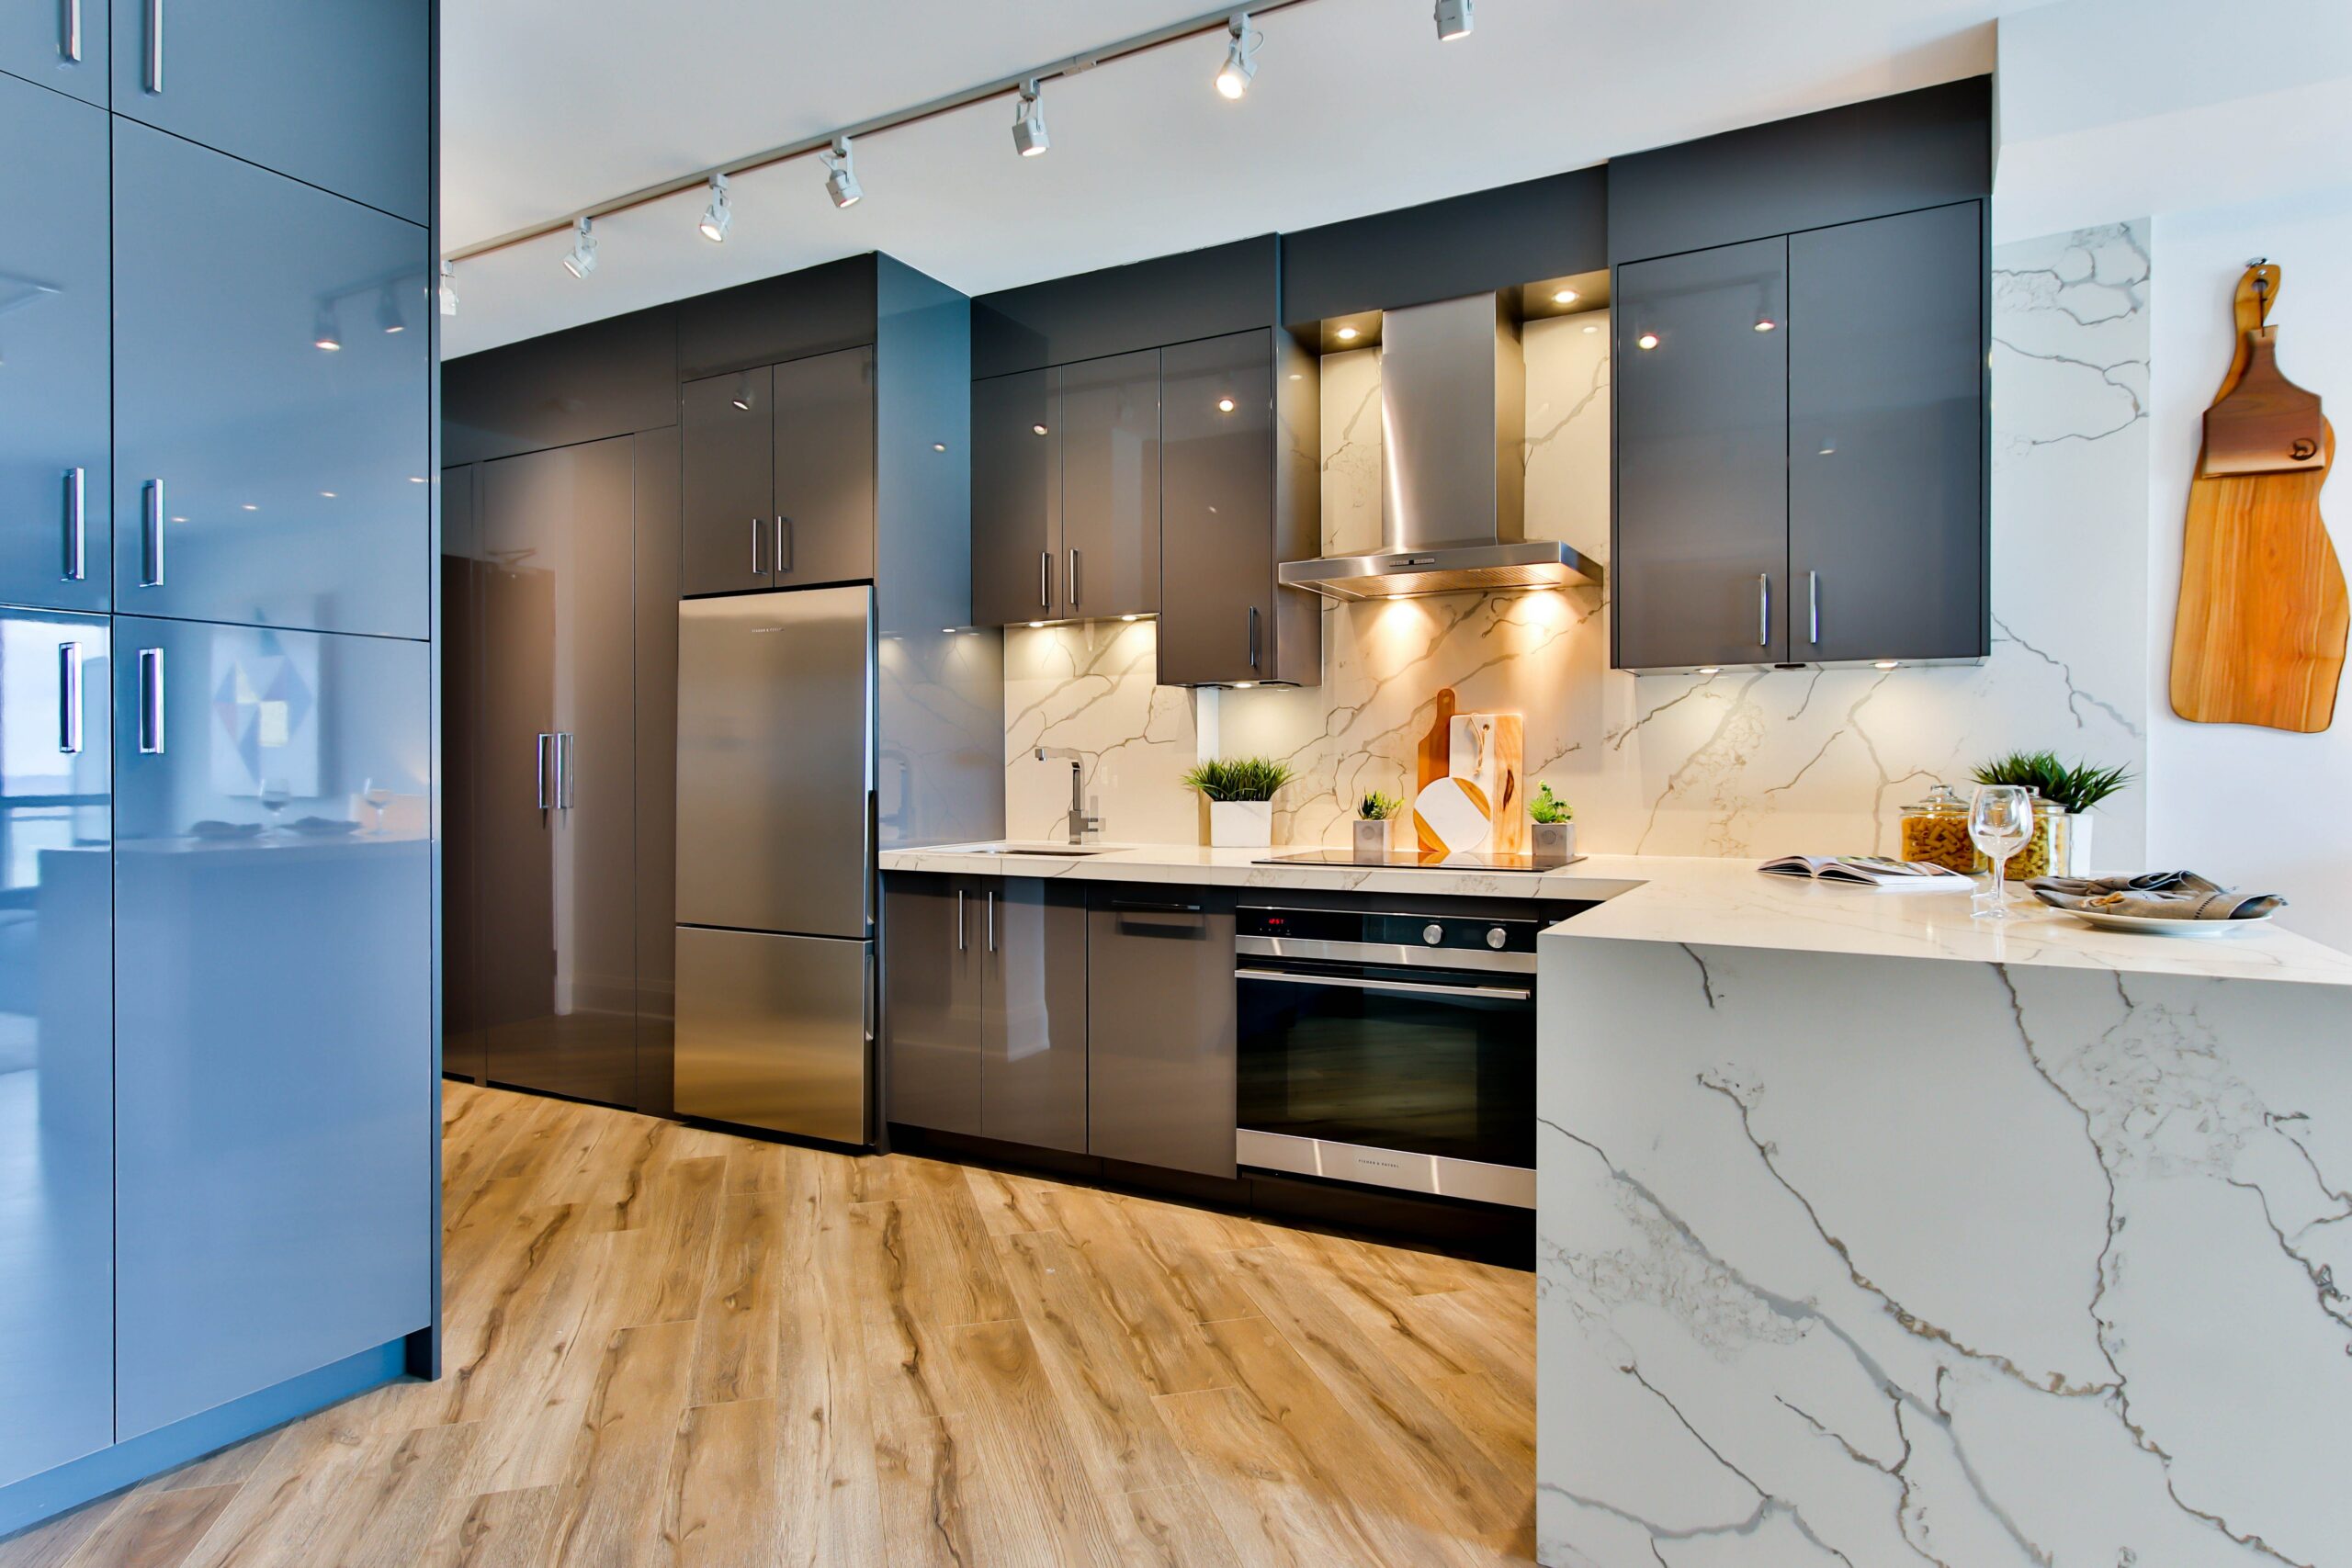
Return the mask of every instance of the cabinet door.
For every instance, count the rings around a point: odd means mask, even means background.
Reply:
[[[1062,565],[1066,615],[1080,618],[1149,614],[1159,609],[1160,489],[1160,351],[1154,349],[1066,366],[1060,372]]]
[[[773,375],[767,367],[686,383],[682,392],[684,527],[682,593],[695,595],[769,587],[774,581]]]
[[[1102,890],[1088,919],[1089,1152],[1102,1157],[1219,1177],[1235,1175],[1237,1111],[1234,911],[1230,894],[1148,888]]]
[[[774,453],[775,581],[778,587],[798,587],[872,579],[876,519],[874,352],[870,345],[781,364],[773,367],[775,436]]]
[[[1786,241],[1777,238],[1622,265],[1614,294],[1617,528],[1611,569],[1616,666],[1635,669],[1758,664],[1786,660],[1788,608]]]
[[[973,624],[984,627],[1060,618],[1055,556],[1060,536],[1060,444],[1053,389],[1056,372],[1041,369],[973,382],[972,535]]]
[[[108,0],[15,0],[0,8],[0,70],[103,107],[108,102]],[[4,140],[11,146],[33,146],[40,143],[17,141],[13,132]]]
[[[432,8],[411,0],[240,0],[234,5],[192,3],[188,0],[112,0],[113,107],[119,113],[421,224],[431,219]],[[81,0],[87,8],[107,0]]]
[[[112,976],[107,623],[103,619],[17,612],[0,619],[0,1487],[105,1447],[114,1439]]]
[[[1082,889],[1036,879],[1005,878],[990,882],[981,889],[984,958],[980,1016],[982,1134],[991,1139],[1075,1153],[1087,1150],[1086,916]]]
[[[883,1022],[888,1121],[935,1131],[981,1134],[980,969],[986,909],[981,890],[958,878],[897,875],[886,882],[883,904]]]
[[[115,130],[115,490],[116,607],[138,614],[422,638],[428,635],[431,519],[427,251],[424,229],[119,118]]]
[[[492,1080],[612,1103],[635,1103],[635,766],[633,637],[633,438],[626,436],[483,464],[481,526],[485,550],[503,580],[485,618],[482,646],[486,726],[477,743],[496,803],[481,827],[500,837],[493,872],[481,883],[484,975],[504,971],[495,1023],[487,1032],[488,1072]]]
[[[487,664],[484,614],[489,581],[501,570],[483,552],[479,502],[480,464],[442,469],[441,646],[444,807],[442,848],[443,984],[442,1055],[444,1071],[486,1082],[485,990],[501,972],[495,956],[487,953],[480,912],[483,858],[495,845],[483,818],[482,774],[497,754],[482,707]]]
[[[120,617],[115,625],[116,931],[114,947],[118,1264],[118,1439],[126,1439],[424,1327],[433,1309],[432,1196],[438,1085],[433,1075],[429,794],[431,670],[424,643]],[[381,829],[362,801],[371,787],[384,803]]]
[[[108,604],[110,491],[108,122],[104,112],[12,79],[0,76],[0,145],[40,153],[0,159],[0,601],[97,611]]]
[[[1985,603],[1985,331],[1983,311],[1984,261],[1981,203],[1968,202],[1793,235],[1790,238],[1791,321],[1789,339],[1791,658],[1802,660],[1973,659],[1988,651]]]
[[[1242,683],[1264,679],[1273,612],[1272,339],[1263,329],[1163,349],[1161,579],[1158,679],[1164,684]]]

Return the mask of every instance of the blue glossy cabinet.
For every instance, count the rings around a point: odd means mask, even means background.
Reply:
[[[432,1316],[434,1152],[429,790],[431,673],[425,643],[119,617],[115,624],[115,988],[119,1441],[425,1327]]]
[[[422,224],[430,218],[432,6],[422,0],[111,0],[114,111]],[[85,6],[104,6],[109,0],[81,0]]]
[[[0,70],[101,106],[108,100],[108,0],[13,0],[0,7]],[[9,145],[30,145],[1,138]]]
[[[105,610],[109,570],[110,440],[108,382],[108,117],[100,109],[0,75],[0,149],[40,149],[40,155],[0,157],[0,603],[75,609]],[[32,7],[11,5],[0,12],[12,15]]]
[[[427,231],[119,118],[115,121],[115,607],[123,613],[420,638],[427,637],[432,570]]]
[[[104,619],[17,611],[0,617],[0,1487],[105,1447],[113,1439],[113,1222],[107,623]]]

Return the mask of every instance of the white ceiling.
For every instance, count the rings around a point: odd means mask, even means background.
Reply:
[[[718,247],[695,233],[702,196],[684,196],[599,221],[600,270],[576,282],[558,265],[568,241],[551,237],[460,265],[461,313],[444,326],[449,356],[876,248],[971,294],[1281,229],[1291,230],[1580,166],[1628,152],[1991,69],[1994,17],[2028,8],[2021,0],[1482,0],[1473,37],[1439,45],[1427,0],[1317,0],[1263,19],[1260,73],[1245,100],[1227,103],[1210,88],[1223,39],[1193,39],[1047,86],[1051,152],[1033,160],[1013,154],[1006,99],[860,141],[856,164],[868,198],[847,211],[831,207],[813,159],[738,177],[732,236]],[[443,8],[443,244],[450,250],[639,187],[1082,51],[1208,8],[1198,0],[505,0]]]

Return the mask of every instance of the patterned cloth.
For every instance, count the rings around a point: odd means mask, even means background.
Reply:
[[[2192,872],[2182,870],[2087,879],[2048,877],[2030,879],[2026,886],[2042,903],[2064,909],[2086,909],[2122,916],[2187,919],[2240,919],[2265,917],[2287,902],[2278,895],[2241,893],[2223,887]]]

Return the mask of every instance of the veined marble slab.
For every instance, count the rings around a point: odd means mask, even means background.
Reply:
[[[1657,1568],[1658,1564],[2226,1565],[2342,1562],[2352,1535],[2352,1306],[2341,1287],[2352,1251],[2352,989],[2232,978],[1574,936],[1575,921],[1544,940],[1539,1082],[1538,1557],[1554,1568]]]
[[[1340,865],[1277,865],[1254,863],[1270,855],[1296,852],[1315,846],[1278,846],[1271,850],[1211,848],[1177,845],[1105,845],[1099,853],[1082,856],[1051,853],[1052,845],[1016,840],[1048,852],[990,855],[979,845],[948,845],[882,852],[877,863],[884,873],[922,873],[1033,877],[1128,883],[1566,900],[1607,898],[1630,890],[1637,880],[1587,862],[1546,872]],[[1631,857],[1605,857],[1615,863]]]

